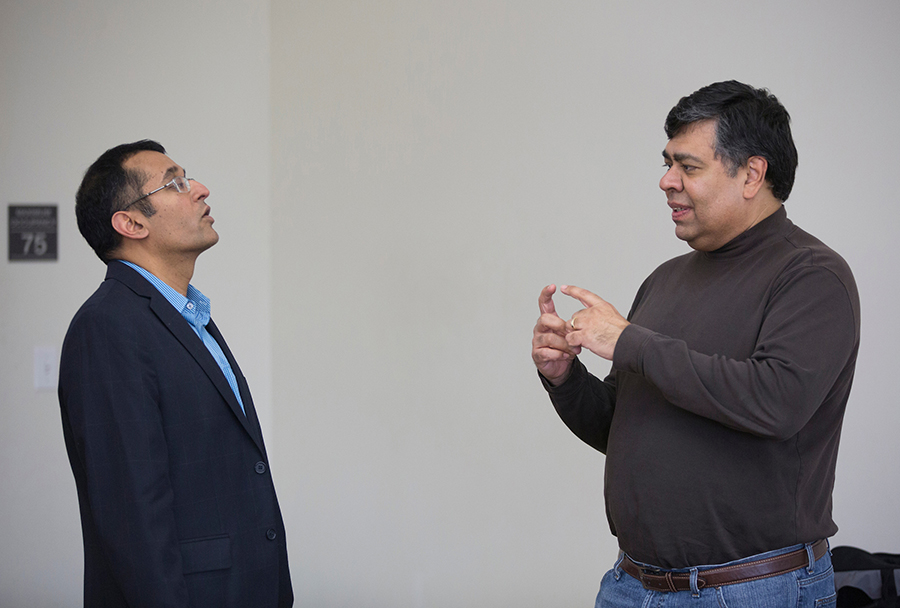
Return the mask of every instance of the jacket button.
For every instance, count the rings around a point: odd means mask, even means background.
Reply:
[[[260,461],[261,462],[257,462],[255,466],[255,470],[258,474],[262,474],[266,472],[266,465],[264,462]]]
[[[276,531],[274,529],[270,529],[266,531],[266,536],[270,541],[276,539],[277,535]]]

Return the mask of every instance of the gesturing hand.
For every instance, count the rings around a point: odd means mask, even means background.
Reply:
[[[568,323],[568,330],[566,337],[567,344],[574,349],[583,347],[603,358],[612,360],[617,340],[624,329],[629,323],[613,306],[598,296],[587,290],[578,287],[565,285],[560,287],[562,293],[579,300],[586,308],[575,313]]]
[[[568,343],[566,338],[567,334],[571,329],[566,322],[557,315],[552,297],[556,290],[556,286],[552,284],[543,289],[539,297],[539,306],[541,315],[534,328],[532,346],[532,358],[539,372],[553,385],[558,385],[567,377],[574,358],[582,349],[578,346],[573,346]]]

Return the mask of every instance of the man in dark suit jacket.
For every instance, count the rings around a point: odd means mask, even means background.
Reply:
[[[209,314],[209,301],[190,284],[197,256],[218,241],[206,201],[209,191],[171,160],[159,144],[147,140],[110,149],[87,170],[76,199],[76,214],[82,234],[107,267],[106,279],[77,312],[65,338],[60,367],[59,395],[65,441],[78,492],[84,543],[84,598],[86,607],[148,606],[271,607],[293,605],[284,528],[259,423],[246,380]]]

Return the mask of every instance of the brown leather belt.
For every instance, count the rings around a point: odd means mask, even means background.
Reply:
[[[773,557],[745,563],[699,571],[697,583],[698,588],[717,587],[762,579],[788,573],[809,565],[808,554],[805,547],[796,551]],[[675,572],[643,568],[634,562],[626,555],[620,565],[621,569],[634,578],[640,581],[645,589],[662,592],[691,591],[690,572]],[[815,560],[820,559],[827,551],[827,542],[823,539],[812,545]]]

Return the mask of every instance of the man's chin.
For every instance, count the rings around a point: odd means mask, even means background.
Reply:
[[[216,231],[212,229],[212,234],[209,238],[204,245],[203,250],[204,251],[212,247],[218,243],[220,237]]]
[[[682,225],[676,224],[675,229],[675,235],[678,239],[686,242],[690,242],[694,236],[688,228]]]

